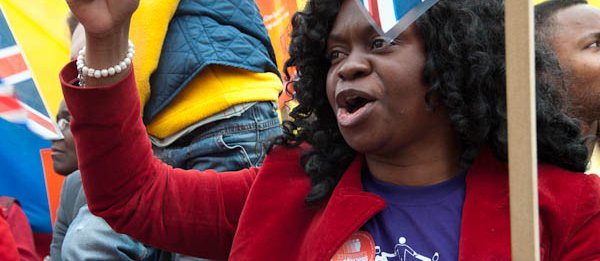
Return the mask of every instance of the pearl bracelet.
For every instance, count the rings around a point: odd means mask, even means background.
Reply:
[[[131,64],[135,52],[133,43],[130,40],[128,43],[128,50],[125,58],[121,61],[115,65],[105,69],[95,69],[87,66],[85,63],[86,48],[84,47],[79,51],[76,62],[78,74],[78,78],[80,82],[80,86],[84,86],[84,81],[85,77],[93,77],[99,79],[99,78],[113,76],[120,73],[128,68]]]

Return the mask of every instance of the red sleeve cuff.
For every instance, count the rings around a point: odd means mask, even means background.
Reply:
[[[83,88],[77,84],[79,83],[78,77],[78,73],[75,59],[65,65],[59,74],[60,81],[63,88],[67,87],[68,88]],[[133,66],[132,64],[127,76],[120,81],[112,85],[102,86],[85,87],[85,89],[108,88],[120,85],[123,85],[123,83],[128,81],[135,80],[133,76]]]

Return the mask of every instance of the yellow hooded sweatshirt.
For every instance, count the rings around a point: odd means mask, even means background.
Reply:
[[[275,73],[259,73],[232,67],[216,65],[209,65],[189,83],[187,87],[177,95],[173,101],[147,125],[147,132],[156,138],[163,139],[199,121],[237,104],[259,101],[276,101],[284,85]],[[136,54],[134,58],[134,68],[143,111],[143,107],[150,95],[150,76],[157,68],[162,47],[169,23],[176,10],[179,0],[145,0],[140,2],[140,6],[132,18],[130,36],[136,47]]]

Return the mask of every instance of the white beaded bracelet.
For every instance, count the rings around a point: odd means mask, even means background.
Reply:
[[[128,50],[125,58],[121,61],[115,65],[105,69],[96,69],[89,67],[85,64],[85,58],[86,48],[84,47],[80,50],[78,54],[76,63],[78,72],[78,77],[80,84],[80,86],[84,86],[84,77],[93,77],[99,79],[99,78],[113,76],[120,73],[128,68],[131,64],[135,52],[133,43],[130,40],[128,43]]]

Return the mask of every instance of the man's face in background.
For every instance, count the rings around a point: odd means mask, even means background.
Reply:
[[[553,21],[553,35],[550,39],[551,46],[558,58],[561,67],[564,73],[575,116],[579,118],[589,125],[595,121],[600,119],[600,10],[590,5],[584,4],[578,4],[559,11],[552,17]]]

